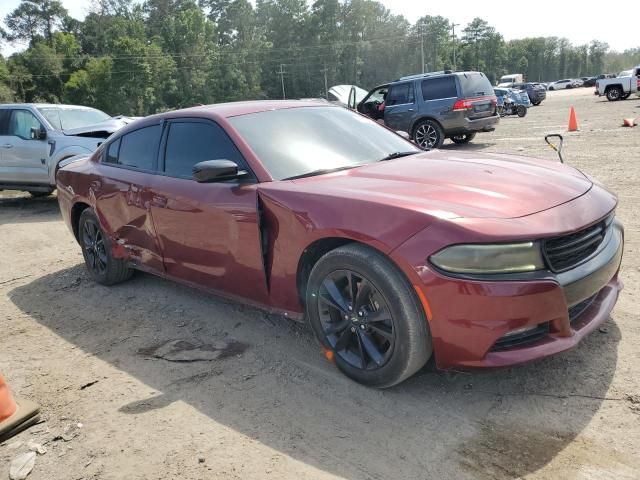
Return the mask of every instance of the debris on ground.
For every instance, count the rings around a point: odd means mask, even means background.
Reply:
[[[30,451],[35,452],[40,455],[43,455],[47,453],[47,448],[42,445],[41,444],[32,441],[28,442],[27,447]]]
[[[21,455],[17,457],[12,461],[10,465],[9,478],[12,480],[22,480],[26,479],[33,469],[35,465],[36,453],[31,451]]]

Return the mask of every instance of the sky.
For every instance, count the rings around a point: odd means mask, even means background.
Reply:
[[[607,15],[606,9],[597,7],[602,3],[593,3],[578,1],[560,2],[537,0],[516,4],[469,0],[444,1],[422,0],[379,0],[394,13],[403,15],[412,22],[425,15],[441,15],[460,25],[460,30],[475,17],[482,17],[508,40],[536,36],[555,36],[568,38],[575,45],[587,43],[594,39],[607,42],[612,49],[621,51],[628,48],[636,47],[640,42],[637,36],[637,15],[633,14],[635,2],[630,3],[628,8],[620,10],[614,17]],[[86,14],[91,4],[90,0],[62,0],[63,4],[75,18],[82,19]],[[2,19],[19,4],[21,0],[0,0],[0,19]],[[24,49],[24,45],[4,45],[2,53],[6,56],[16,50]]]

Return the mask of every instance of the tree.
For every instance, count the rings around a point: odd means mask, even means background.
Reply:
[[[68,14],[67,10],[64,8],[59,0],[23,0],[21,4],[12,12],[5,17],[5,23],[9,30],[6,36],[10,41],[23,40],[28,40],[33,44],[40,34],[50,43],[51,43],[54,30]]]

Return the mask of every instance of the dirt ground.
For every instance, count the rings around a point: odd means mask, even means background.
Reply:
[[[0,478],[8,478],[9,462],[27,449],[29,439],[45,445],[48,453],[38,456],[30,479],[467,479],[521,478],[606,479],[640,478],[640,258],[640,128],[621,128],[622,117],[640,117],[640,98],[610,104],[593,96],[591,89],[549,93],[548,99],[525,118],[504,118],[495,133],[479,135],[469,149],[520,153],[553,159],[555,155],[543,142],[544,133],[566,131],[570,105],[576,108],[581,131],[566,135],[566,161],[597,177],[620,196],[618,214],[626,226],[626,247],[621,276],[626,286],[610,320],[573,351],[523,367],[485,373],[437,372],[429,367],[396,388],[378,392],[347,380],[325,360],[305,326],[144,274],[138,274],[129,282],[109,288],[92,283],[85,272],[79,248],[62,222],[55,197],[35,200],[12,192],[0,192],[0,367],[17,395],[40,403],[45,421],[0,446]]]

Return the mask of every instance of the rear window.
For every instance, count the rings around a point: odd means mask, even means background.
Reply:
[[[426,101],[447,98],[457,97],[457,91],[454,76],[447,76],[445,77],[441,77],[423,80],[421,85],[423,98]]]
[[[388,106],[406,104],[411,104],[415,102],[415,97],[413,83],[407,83],[392,85],[387,96],[386,101],[386,105]]]
[[[491,95],[493,94],[493,88],[485,75],[481,73],[467,73],[458,75],[461,88],[461,96],[465,97],[469,97]]]

